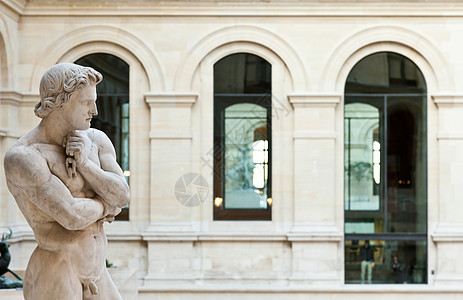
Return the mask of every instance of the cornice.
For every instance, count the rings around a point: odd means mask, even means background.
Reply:
[[[321,1],[296,1],[292,0],[264,1],[162,1],[155,0],[139,1],[31,1],[24,5],[26,0],[2,0],[24,16],[288,16],[295,17],[299,16],[330,17],[336,16],[357,17],[371,16],[424,17],[458,17],[463,16],[463,3],[459,1],[355,1],[333,1],[329,2]]]
[[[320,106],[336,106],[340,102],[342,98],[342,94],[316,93],[292,93],[287,96],[289,101],[294,107],[303,106],[311,106],[315,105]]]
[[[0,2],[10,9],[15,13],[19,15],[21,15],[23,12],[26,5],[29,0],[0,0]]]
[[[440,224],[436,229],[431,235],[432,240],[435,242],[463,242],[463,224]]]
[[[186,92],[149,92],[144,94],[146,103],[151,107],[156,106],[164,106],[168,105],[181,106],[191,106],[195,103],[198,96],[196,93]]]
[[[4,137],[7,136],[8,130],[4,129],[5,128],[0,128],[0,137]]]
[[[439,107],[448,106],[463,105],[463,94],[449,93],[441,93],[437,94],[431,95],[431,97],[436,105]]]
[[[17,106],[24,105],[32,105],[36,103],[40,98],[40,95],[35,93],[21,93],[14,91],[1,91],[0,94],[0,104],[7,105]]]

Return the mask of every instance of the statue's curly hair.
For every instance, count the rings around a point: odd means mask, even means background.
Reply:
[[[90,67],[86,67],[71,63],[60,63],[48,69],[42,77],[40,84],[40,101],[36,103],[34,111],[37,117],[43,118],[47,116],[52,110],[61,108],[63,104],[67,102],[75,91],[83,88],[89,84],[96,85],[104,79],[101,74]]]

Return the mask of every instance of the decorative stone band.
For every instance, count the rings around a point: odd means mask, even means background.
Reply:
[[[150,139],[191,139],[192,135],[191,130],[184,130],[191,127],[191,108],[196,102],[198,95],[192,92],[149,92],[144,95],[145,101],[150,107],[151,120]],[[172,125],[174,124],[177,126],[169,126],[167,130],[159,130],[162,121],[167,122]],[[170,114],[166,112],[171,110],[176,111]]]
[[[321,106],[336,107],[340,102],[342,98],[342,94],[328,93],[293,93],[287,95],[289,101],[294,107],[307,106]]]
[[[436,229],[431,235],[432,240],[435,242],[463,242],[463,224],[439,224]]]
[[[440,108],[442,107],[455,106],[463,105],[463,94],[451,93],[440,93],[436,94],[430,95],[436,105]]]
[[[463,110],[463,94],[453,93],[441,93],[430,95],[433,101],[439,109],[439,119],[446,120],[445,124],[449,124],[449,118],[455,119],[456,125],[459,122],[460,114],[455,112],[455,109],[459,111]],[[463,134],[461,130],[454,126],[447,126],[443,128],[439,127],[437,134],[437,140],[463,140]]]
[[[150,107],[163,106],[172,106],[187,107],[191,107],[196,101],[198,97],[198,94],[191,92],[149,92],[144,94],[146,103],[148,103]]]

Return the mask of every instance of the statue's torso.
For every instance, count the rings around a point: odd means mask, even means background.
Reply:
[[[22,197],[15,197],[20,207],[34,231],[35,236],[39,246],[37,251],[47,251],[56,254],[51,258],[65,260],[74,266],[73,268],[81,277],[98,277],[104,265],[104,254],[107,243],[103,228],[103,220],[98,221],[87,227],[81,230],[67,230],[30,201],[23,192]],[[77,176],[70,177],[66,168],[66,155],[64,147],[49,144],[37,143],[33,143],[25,146],[35,148],[46,160],[51,173],[60,179],[66,186],[74,197],[79,198],[90,198],[96,195],[77,169]],[[98,154],[98,147],[85,135],[87,141],[86,145],[89,159],[98,165],[100,165]]]

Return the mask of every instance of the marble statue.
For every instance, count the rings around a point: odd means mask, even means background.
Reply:
[[[115,150],[109,138],[102,132],[89,127],[92,117],[97,115],[96,98],[96,86],[102,79],[102,75],[93,69],[70,63],[62,63],[54,66],[45,72],[40,83],[40,100],[35,107],[35,114],[42,119],[39,125],[22,137],[7,151],[4,161],[7,184],[25,218],[33,230],[38,245],[31,256],[24,278],[24,296],[26,300],[59,299],[122,299],[105,266],[105,252],[107,241],[103,228],[104,221],[112,222],[114,218],[129,201],[129,188],[122,171],[116,161]]]

